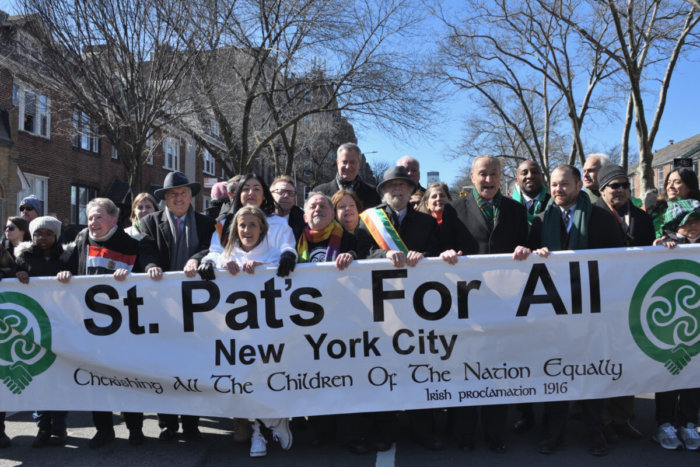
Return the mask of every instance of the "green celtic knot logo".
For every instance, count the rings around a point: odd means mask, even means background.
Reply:
[[[644,275],[636,287],[631,301],[629,313],[629,323],[633,338],[642,351],[650,357],[662,363],[672,374],[677,375],[690,362],[691,358],[700,352],[700,263],[688,260],[671,260],[657,265]]]
[[[38,302],[26,295],[14,292],[0,293],[0,379],[13,394],[20,394],[28,386],[34,377],[47,370],[55,360],[56,356],[51,350],[51,326],[47,315]]]

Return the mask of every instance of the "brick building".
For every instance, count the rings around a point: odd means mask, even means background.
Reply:
[[[90,199],[99,196],[111,198],[121,209],[122,224],[127,226],[131,200],[135,194],[130,192],[126,170],[116,151],[99,133],[89,115],[47,90],[51,81],[50,73],[42,73],[41,51],[37,42],[29,32],[33,18],[20,15],[10,16],[0,11],[0,95],[0,218],[3,222],[9,216],[17,214],[19,200],[33,193],[42,201],[45,214],[53,215],[67,224],[86,225],[85,206]],[[160,187],[167,173],[174,170],[183,171],[191,181],[202,183],[203,190],[194,200],[195,210],[202,211],[208,207],[210,189],[213,184],[227,179],[226,172],[210,153],[183,130],[173,126],[157,131],[149,141],[150,158],[143,165],[141,173],[141,191],[153,192]],[[323,149],[333,156],[321,161],[320,173],[335,172],[335,147],[348,140],[355,141],[353,127],[336,111],[305,118],[306,123],[324,121],[331,131],[306,135],[305,142],[310,148],[319,149],[320,142],[333,147]],[[314,155],[301,152],[293,170],[302,197],[311,181],[304,160]],[[210,145],[225,150],[218,128],[212,123],[198,136]],[[274,178],[273,162],[262,157],[253,168],[269,182]]]
[[[652,166],[655,176],[655,185],[660,193],[662,193],[665,179],[668,174],[673,168],[673,160],[679,158],[691,159],[692,167],[696,174],[700,174],[700,133],[677,143],[673,142],[668,146],[654,152]],[[628,174],[630,178],[632,193],[633,196],[642,197],[640,175],[637,172],[639,163],[630,166],[628,170]]]
[[[76,107],[58,105],[59,99],[45,91],[41,83],[50,80],[50,76],[42,74],[39,60],[40,52],[28,31],[26,16],[9,16],[0,11],[0,54],[4,57],[0,67],[0,218],[4,219],[18,213],[18,203],[28,194],[35,194],[43,203],[44,213],[54,215],[66,223],[82,225],[86,224],[84,208],[89,200],[98,196],[109,197],[120,206],[123,219],[128,217],[132,197],[127,180],[127,173],[115,150],[102,138],[91,134],[92,124],[89,116]],[[168,171],[179,170],[205,187],[195,199],[195,209],[202,211],[208,204],[209,187],[218,181],[225,180],[223,172],[209,155],[180,131],[153,134],[150,159],[142,167],[142,190],[151,192],[160,187]],[[34,70],[31,74],[23,70]]]

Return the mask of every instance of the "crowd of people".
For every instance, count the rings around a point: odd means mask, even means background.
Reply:
[[[143,192],[133,199],[130,227],[120,227],[118,207],[108,198],[94,198],[86,206],[88,224],[69,245],[61,242],[61,221],[42,214],[42,205],[34,195],[21,200],[19,216],[7,218],[0,254],[0,274],[29,284],[32,277],[53,277],[65,284],[75,275],[110,274],[119,282],[136,272],[144,272],[153,280],[161,279],[164,271],[184,271],[185,275],[214,281],[217,274],[253,273],[261,265],[275,265],[278,277],[292,274],[298,262],[332,262],[341,271],[360,258],[386,258],[395,267],[416,267],[424,257],[438,257],[453,265],[464,255],[508,253],[520,261],[535,253],[544,259],[553,251],[660,245],[673,249],[678,243],[700,243],[700,194],[697,175],[690,169],[676,168],[668,174],[660,198],[642,203],[631,196],[629,179],[625,171],[600,153],[588,157],[581,172],[575,167],[562,164],[551,171],[548,188],[538,163],[527,160],[518,165],[516,185],[510,197],[501,192],[502,167],[496,156],[476,157],[471,168],[472,191],[453,201],[445,183],[420,186],[420,161],[408,156],[400,158],[375,187],[359,178],[362,154],[358,146],[348,142],[337,149],[337,176],[308,194],[302,209],[296,205],[297,192],[293,178],[282,175],[269,185],[257,174],[240,175],[212,187],[212,198],[216,201],[204,215],[194,211],[192,201],[202,187],[179,172],[169,173],[155,196]],[[601,456],[621,437],[640,438],[644,436],[634,425],[634,395],[605,399],[545,403],[539,452],[550,455],[562,445],[570,413],[577,413],[585,423],[590,454]],[[474,450],[481,426],[486,446],[497,454],[506,450],[508,405],[449,408],[449,423],[445,423],[445,411],[429,409],[408,412],[415,439],[431,450],[445,449],[448,437],[454,437],[461,450]],[[396,438],[394,412],[309,417],[307,424],[313,431],[315,444],[340,436],[354,454],[388,450]],[[696,430],[700,389],[687,389],[656,394],[656,417],[658,424],[652,438],[666,449],[700,450],[700,436]],[[234,439],[249,443],[251,457],[265,456],[269,440],[278,441],[283,449],[291,449],[293,436],[288,419],[234,419]],[[158,414],[161,442],[200,439],[199,418],[192,415]],[[38,431],[32,447],[66,444],[66,411],[36,411]],[[115,440],[112,412],[92,412],[96,431],[88,446],[97,449]],[[132,446],[144,443],[142,413],[123,413]],[[516,405],[519,416],[512,430],[522,434],[537,425],[532,404]],[[11,446],[0,412],[0,449]]]

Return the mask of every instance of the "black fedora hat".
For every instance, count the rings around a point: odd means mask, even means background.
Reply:
[[[188,178],[181,172],[177,171],[168,174],[165,179],[163,188],[155,190],[154,194],[158,199],[163,200],[167,190],[175,188],[186,187],[190,187],[193,196],[195,196],[201,191],[201,185],[197,182],[189,182]]]
[[[382,188],[387,182],[395,180],[404,180],[410,183],[414,188],[417,184],[412,180],[407,171],[405,167],[401,166],[393,166],[388,169],[384,172],[382,181],[377,185],[377,190],[380,195],[383,195]]]

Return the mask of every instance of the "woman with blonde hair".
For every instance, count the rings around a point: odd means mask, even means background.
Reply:
[[[124,229],[124,230],[129,236],[137,240],[141,240],[145,235],[140,230],[140,219],[153,212],[158,211],[158,202],[150,193],[142,192],[137,195],[133,200],[130,219],[132,225]]]
[[[202,259],[202,264],[213,263],[215,267],[227,269],[233,275],[243,271],[252,275],[256,267],[264,264],[273,265],[278,265],[282,251],[268,235],[269,229],[268,218],[262,209],[253,205],[246,205],[239,208],[234,215],[223,252],[211,252]],[[279,442],[283,450],[291,449],[292,442],[292,436],[289,426],[289,421],[285,418],[274,419],[255,419],[252,424],[252,429],[250,457],[264,457],[267,453],[267,441],[261,430],[263,424],[271,430],[273,439]]]

